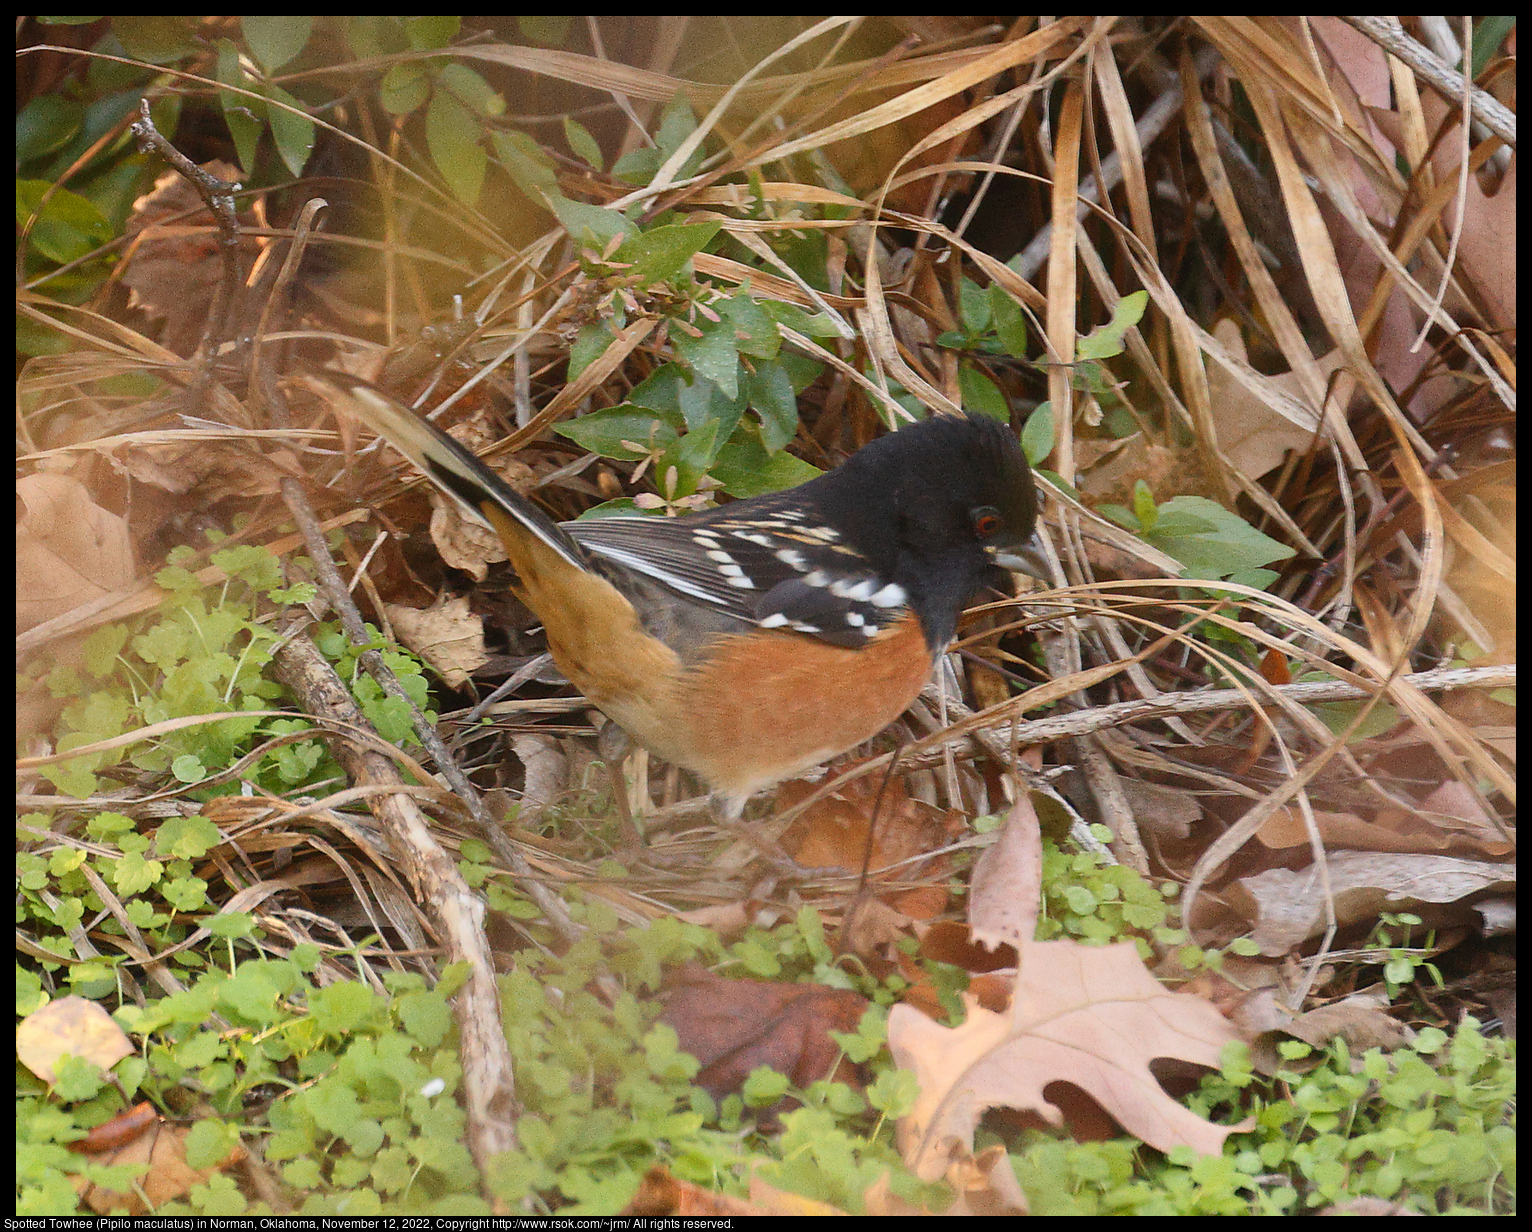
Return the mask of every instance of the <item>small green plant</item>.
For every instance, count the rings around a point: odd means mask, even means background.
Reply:
[[[1378,924],[1374,928],[1368,945],[1384,951],[1386,959],[1383,968],[1383,978],[1390,1001],[1396,1001],[1401,990],[1414,983],[1423,970],[1439,989],[1445,985],[1440,970],[1429,959],[1435,944],[1435,930],[1428,931],[1423,947],[1415,948],[1403,943],[1408,940],[1411,929],[1422,925],[1422,918],[1414,914],[1380,911]],[[1395,929],[1403,930],[1396,935]]]
[[[1294,555],[1294,550],[1266,536],[1233,513],[1204,497],[1178,496],[1157,504],[1147,483],[1140,479],[1135,485],[1133,510],[1114,504],[1101,505],[1099,512],[1129,529],[1185,566],[1188,577],[1227,580],[1263,590],[1279,575],[1260,566]]]
[[[1175,944],[1185,939],[1184,932],[1172,924],[1173,902],[1159,887],[1124,865],[1110,863],[1094,852],[1068,850],[1048,839],[1043,840],[1043,905],[1037,928],[1037,940],[1067,938],[1091,944],[1108,944],[1132,939],[1144,959],[1152,958],[1154,945]]]
[[[1016,300],[997,282],[983,288],[966,276],[960,276],[958,312],[961,329],[941,333],[936,344],[977,356],[1006,357],[1040,369],[1046,367],[1027,358],[1028,333],[1025,316]],[[1073,388],[1088,393],[1106,408],[1119,408],[1114,381],[1102,362],[1123,353],[1125,332],[1141,320],[1148,302],[1147,292],[1140,291],[1121,297],[1110,320],[1077,341],[1075,358],[1070,375]],[[1009,422],[1011,408],[1004,394],[973,357],[959,361],[959,383],[965,408]],[[1029,449],[1028,456],[1036,465],[1048,451],[1035,457]]]
[[[175,549],[154,580],[171,593],[153,616],[137,623],[107,625],[87,637],[81,666],[54,666],[44,678],[55,697],[74,699],[63,705],[55,733],[59,753],[106,740],[147,725],[206,715],[279,708],[283,690],[266,672],[279,636],[268,617],[283,605],[305,602],[315,594],[312,582],[283,586],[280,562],[262,547],[246,546],[217,550],[211,559],[228,580],[209,590],[184,566],[195,554],[188,548]],[[71,759],[41,771],[61,792],[83,799],[113,786],[110,780],[124,760],[142,773],[168,773],[186,785],[212,778],[248,750],[258,733],[277,738],[265,756],[244,770],[247,778],[280,793],[336,778],[341,773],[319,740],[282,740],[312,727],[307,721],[254,716],[221,718],[165,732],[151,741]],[[386,647],[375,629],[370,647],[352,648],[334,624],[318,626],[314,638],[352,688],[361,707],[386,740],[414,741],[408,704],[388,696],[356,666],[361,649],[380,649],[417,706],[426,706],[429,688],[418,661],[396,647]],[[238,782],[223,782],[192,790],[196,799],[239,791]]]
[[[1233,1105],[1255,1116],[1256,1129],[1230,1137],[1221,1156],[1157,1155],[1130,1139],[1080,1144],[1030,1130],[1011,1159],[1035,1215],[1305,1215],[1358,1198],[1386,1199],[1418,1214],[1514,1214],[1514,1044],[1483,1035],[1476,1020],[1465,1017],[1452,1036],[1434,1028],[1421,1032],[1412,1047],[1389,1053],[1374,1048],[1355,1058],[1340,1040],[1319,1052],[1295,1040],[1283,1046],[1285,1060],[1304,1069],[1284,1069],[1268,1080],[1254,1073],[1245,1045],[1230,1046],[1221,1073],[1206,1078],[1189,1103],[1200,1116]]]

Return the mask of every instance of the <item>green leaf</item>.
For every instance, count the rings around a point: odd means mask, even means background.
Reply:
[[[574,154],[598,172],[604,169],[603,155],[599,145],[587,129],[567,114],[563,118],[563,126],[566,140]]]
[[[707,323],[703,326],[700,337],[694,337],[674,327],[671,333],[672,343],[678,355],[698,377],[713,381],[731,401],[738,396],[739,348],[734,337],[734,332],[727,322]]]
[[[786,1093],[790,1085],[788,1078],[763,1065],[753,1070],[747,1077],[741,1090],[747,1105],[754,1107],[763,1107],[774,1103]]]
[[[1136,533],[1140,528],[1140,524],[1132,512],[1125,507],[1114,503],[1104,503],[1096,507],[1097,513]]]
[[[736,344],[741,353],[762,360],[773,360],[781,349],[781,338],[775,320],[769,312],[744,290],[734,296],[710,305],[733,327]]]
[[[747,374],[745,387],[748,404],[760,417],[762,442],[767,452],[774,454],[792,441],[797,434],[799,411],[792,382],[787,372],[778,362],[759,364],[755,371]]]
[[[961,276],[959,290],[959,316],[969,337],[974,338],[988,330],[991,318],[991,306],[986,290],[966,276]]]
[[[1246,570],[1256,569],[1271,562],[1293,556],[1294,550],[1263,534],[1235,514],[1206,498],[1182,495],[1158,506],[1156,522],[1144,533],[1145,540],[1185,565],[1188,577],[1218,579]]]
[[[254,168],[260,135],[265,126],[255,109],[256,104],[248,96],[220,90],[218,98],[241,166],[247,174]],[[222,84],[244,90],[250,89],[252,85],[240,62],[240,51],[231,39],[219,39],[217,45],[216,78]]]
[[[442,67],[436,77],[435,88],[447,90],[463,104],[478,115],[486,117],[502,115],[505,110],[505,100],[479,72],[461,63],[451,62]]]
[[[995,333],[1004,352],[1016,358],[1025,358],[1028,339],[1026,318],[1020,305],[997,281],[988,287],[988,296]]]
[[[610,458],[629,461],[644,457],[649,448],[668,449],[678,440],[683,422],[678,412],[672,417],[628,404],[599,410],[570,421],[555,425],[555,431],[574,441],[588,451]],[[639,452],[624,445],[625,440],[643,447]]]
[[[55,187],[51,182],[39,180],[17,180],[16,212],[18,228],[42,208],[30,234],[30,244],[49,260],[63,264],[83,256],[112,239],[111,224],[89,200],[69,190]]]
[[[1008,423],[1010,416],[1009,405],[1004,395],[994,383],[970,363],[964,362],[959,366],[959,382],[962,403],[965,409]]]
[[[557,47],[562,45],[567,34],[572,17],[568,15],[553,15],[549,16],[517,16],[518,30],[527,38],[544,46]]]
[[[689,496],[696,492],[700,480],[713,464],[720,443],[719,420],[712,419],[685,434],[656,464],[656,487],[666,493],[665,473],[670,466],[676,467],[677,477],[673,495],[677,497]]]
[[[1119,300],[1109,323],[1099,326],[1086,337],[1077,341],[1076,358],[1083,360],[1111,358],[1123,352],[1122,339],[1127,330],[1138,323],[1143,317],[1148,301],[1148,292],[1141,290],[1124,296]]]
[[[193,40],[190,18],[183,16],[162,16],[124,16],[111,18],[112,30],[130,56],[154,64],[167,64],[199,51]]]
[[[498,158],[519,189],[531,200],[540,205],[557,193],[557,183],[554,162],[529,134],[514,130],[496,130],[491,133],[491,139]]]
[[[347,43],[354,59],[368,59],[401,51],[407,47],[401,24],[397,18],[368,15],[354,15],[341,19]]]
[[[655,227],[624,243],[613,258],[614,262],[628,263],[625,275],[638,278],[640,287],[672,278],[682,271],[693,256],[710,244],[722,226],[721,219],[697,224],[677,223]]]
[[[695,114],[685,96],[679,93],[667,104],[652,146],[638,147],[623,155],[613,167],[613,175],[627,182],[640,185],[649,184],[661,166],[666,163],[698,126]],[[683,179],[695,174],[705,156],[705,149],[700,144],[680,168],[677,178]]]
[[[266,90],[269,99],[267,109],[274,139],[283,162],[294,176],[300,175],[306,165],[314,147],[316,135],[315,124],[304,111],[300,100],[276,84],[268,84]],[[297,109],[296,112],[275,104],[282,103]]]
[[[391,115],[407,115],[422,107],[430,96],[431,88],[431,76],[427,64],[421,61],[405,61],[391,65],[384,75],[380,85],[380,101],[385,110]]]
[[[1357,701],[1340,701],[1313,704],[1310,708],[1332,733],[1339,736],[1355,721],[1364,703]],[[1350,737],[1354,742],[1369,739],[1383,734],[1394,727],[1401,720],[1398,709],[1386,701],[1375,704]]]
[[[757,434],[743,426],[719,451],[711,470],[712,476],[724,485],[724,490],[731,496],[742,498],[793,488],[819,475],[821,471],[784,450],[769,454]]]
[[[1028,462],[1034,466],[1041,464],[1053,450],[1055,442],[1055,426],[1051,402],[1043,402],[1028,417],[1021,434],[1021,445]]]
[[[811,314],[797,305],[777,300],[766,299],[759,302],[761,307],[778,323],[808,337],[839,337],[840,333],[833,321],[824,313]]]
[[[295,58],[305,47],[312,31],[312,17],[308,15],[285,16],[267,15],[250,15],[241,17],[241,29],[250,51],[267,74],[272,74]]]
[[[595,519],[604,517],[663,516],[660,511],[644,509],[637,505],[632,497],[622,497],[596,505],[582,512],[575,520]],[[526,904],[528,911],[526,918],[537,918],[540,914],[540,909],[534,904]]]
[[[572,381],[592,362],[603,353],[612,340],[613,336],[606,322],[597,320],[588,324],[581,329],[570,349],[566,380]]]
[[[730,399],[714,382],[703,380],[686,381],[683,377],[676,385],[677,402],[689,430],[695,430],[712,421],[721,424],[720,440],[727,439],[734,431],[744,414],[747,402],[742,394]]]
[[[1152,492],[1145,481],[1137,480],[1133,491],[1134,513],[1139,527],[1146,533],[1153,530],[1158,519],[1158,510]]]
[[[607,244],[614,236],[635,237],[640,233],[635,225],[618,211],[554,195],[550,203],[561,224],[576,243],[588,245],[603,252]]]
[[[461,17],[452,15],[418,16],[404,18],[403,23],[405,34],[411,48],[415,50],[439,50],[446,47],[458,36],[461,26]]]
[[[42,158],[66,146],[80,130],[85,110],[79,101],[56,94],[42,94],[30,100],[17,116],[15,132],[16,143],[15,152],[18,164]]]
[[[686,372],[679,364],[672,362],[661,365],[630,392],[627,402],[667,415],[679,416],[683,413],[679,394],[689,386]]]
[[[454,197],[462,204],[471,207],[477,203],[487,166],[487,157],[477,140],[480,130],[479,118],[451,94],[444,91],[435,91],[426,112],[426,137],[432,159]]]

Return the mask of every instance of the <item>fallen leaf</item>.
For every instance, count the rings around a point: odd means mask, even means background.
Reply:
[[[25,509],[16,527],[17,632],[22,632],[86,603],[126,588],[137,576],[127,521],[96,504],[88,490],[75,479],[61,474],[43,472],[23,477],[16,484],[17,499]]]
[[[1276,393],[1285,393],[1293,403],[1304,405],[1308,402],[1304,382],[1293,372],[1271,377],[1248,371],[1243,381],[1221,362],[1211,362],[1207,365],[1207,383],[1220,451],[1243,473],[1253,480],[1280,466],[1288,451],[1305,452],[1315,437],[1313,424],[1298,423],[1274,408],[1278,400],[1274,396],[1263,397],[1255,391],[1269,384]],[[1248,370],[1248,353],[1238,323],[1226,317],[1215,324],[1211,333],[1223,346],[1231,360]],[[1320,375],[1327,378],[1343,362],[1338,350],[1315,361]]]
[[[91,1182],[82,1175],[72,1178],[76,1191],[90,1208],[100,1214],[144,1215],[184,1196],[196,1185],[205,1185],[210,1177],[238,1162],[243,1156],[243,1148],[237,1146],[218,1164],[206,1169],[195,1169],[186,1161],[186,1143],[191,1131],[188,1127],[161,1123],[151,1132],[136,1138],[117,1151],[95,1157],[94,1162],[114,1166],[139,1164],[143,1169],[134,1187],[120,1192]]]
[[[765,1215],[775,1213],[765,1206],[714,1191],[675,1177],[662,1165],[653,1165],[641,1181],[637,1192],[620,1214],[627,1216],[652,1217],[729,1217],[737,1215]]]
[[[1082,1089],[1126,1130],[1162,1152],[1183,1144],[1202,1154],[1219,1154],[1226,1136],[1249,1126],[1221,1127],[1198,1117],[1166,1094],[1149,1067],[1158,1058],[1174,1058],[1213,1069],[1225,1044],[1239,1038],[1232,1026],[1205,1001],[1166,990],[1144,967],[1132,943],[1088,948],[1069,941],[1027,942],[1020,947],[1020,976],[1007,1013],[991,1013],[967,995],[968,1016],[962,1027],[946,1028],[902,1004],[890,1010],[888,1040],[896,1062],[916,1075],[922,1092],[916,1106],[899,1127],[900,1145],[908,1165],[925,1180],[942,1176],[955,1152],[972,1152],[974,1130],[987,1109],[1007,1108],[1033,1112],[1054,1126],[1064,1123],[1064,1111],[1044,1093],[1049,1084],[1069,1083]]]
[[[136,199],[124,229],[126,238],[138,241],[131,246],[120,281],[129,289],[129,306],[165,323],[160,336],[161,344],[181,355],[191,355],[202,338],[218,285],[225,278],[222,241],[214,221],[197,190],[178,170],[163,171],[150,192]],[[243,285],[259,253],[271,241],[242,229],[235,247],[239,282]],[[228,183],[244,179],[237,167],[214,159],[200,168]],[[247,216],[240,220],[248,225],[252,220]]]
[[[1343,851],[1328,855],[1328,872],[1336,919],[1342,926],[1375,919],[1381,911],[1409,911],[1429,917],[1428,926],[1468,922],[1466,903],[1457,911],[1441,911],[1440,905],[1458,904],[1468,896],[1512,888],[1516,882],[1515,864],[1495,864],[1443,856]],[[1326,930],[1323,889],[1316,865],[1299,870],[1273,869],[1232,883],[1224,891],[1225,902],[1252,922],[1251,936],[1264,954],[1277,956]]]
[[[942,810],[909,797],[903,778],[895,778],[882,785],[873,776],[844,784],[799,816],[782,836],[781,846],[797,863],[815,868],[838,867],[854,873],[866,866],[872,891],[893,910],[912,919],[932,919],[945,909],[948,896],[946,881],[950,863],[945,856],[921,857],[956,837],[965,824],[955,810]],[[818,788],[816,784],[796,780],[783,785],[778,794],[778,808],[789,808]]]
[[[92,1062],[104,1071],[136,1051],[131,1041],[106,1011],[97,1003],[78,996],[66,996],[50,1003],[26,1017],[17,1027],[17,1058],[40,1079],[51,1086],[56,1080],[53,1063],[66,1054]]]
[[[829,1033],[854,1031],[870,1003],[855,993],[818,984],[784,984],[720,977],[693,963],[671,980],[661,1018],[676,1030],[681,1048],[696,1057],[703,1067],[694,1081],[717,1099],[738,1090],[753,1070],[764,1065],[784,1075],[800,1090],[823,1078],[856,1083],[855,1071]]]
[[[1013,806],[998,839],[986,849],[975,863],[970,885],[969,926],[974,940],[992,948],[1007,944],[1018,949],[1034,937],[1041,895],[1041,839],[1037,815],[1028,793],[1023,793]]]
[[[485,647],[483,619],[473,613],[469,599],[465,596],[439,602],[429,609],[417,609],[394,604],[385,604],[384,609],[401,644],[421,657],[451,688],[462,688],[468,683],[471,673],[489,661]]]

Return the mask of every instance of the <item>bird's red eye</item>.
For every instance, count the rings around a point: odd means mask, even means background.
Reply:
[[[988,506],[981,506],[971,511],[971,524],[976,535],[981,539],[989,539],[999,532],[1003,525],[1003,520],[998,510]]]

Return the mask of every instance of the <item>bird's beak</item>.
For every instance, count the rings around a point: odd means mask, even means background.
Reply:
[[[1038,580],[1049,586],[1053,586],[1053,578],[1046,555],[1035,534],[1028,541],[1013,549],[989,548],[996,564],[1010,571],[1022,573]]]

